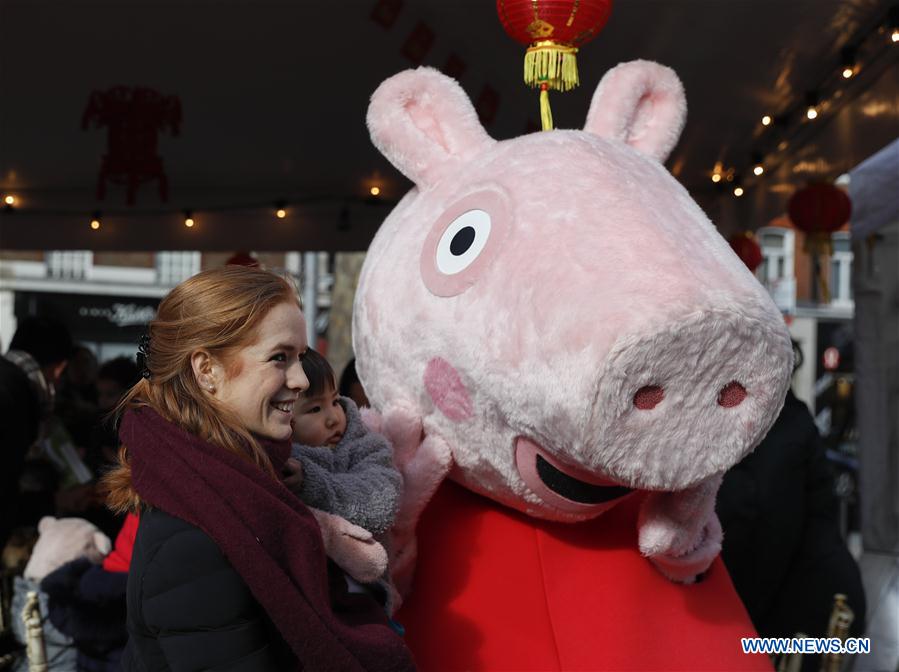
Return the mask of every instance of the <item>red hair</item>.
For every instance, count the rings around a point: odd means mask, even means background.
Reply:
[[[203,439],[244,457],[275,477],[270,460],[258,442],[231,411],[200,388],[191,365],[191,355],[202,348],[224,363],[228,377],[238,375],[235,367],[240,361],[233,355],[240,349],[254,342],[259,324],[272,308],[286,302],[301,305],[295,285],[286,278],[262,269],[240,266],[228,266],[198,273],[171,290],[159,305],[156,318],[150,323],[148,351],[146,357],[150,377],[141,380],[126,393],[114,412],[119,416],[129,408],[150,406],[164,418]],[[132,487],[127,447],[123,445],[119,452],[119,464],[103,478],[108,491],[107,505],[116,512],[135,511],[140,507],[140,498]]]

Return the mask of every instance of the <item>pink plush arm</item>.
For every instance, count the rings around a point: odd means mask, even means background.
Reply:
[[[394,462],[404,478],[403,492],[398,515],[390,534],[390,567],[394,583],[402,595],[406,595],[411,585],[417,554],[415,529],[421,514],[435,492],[447,475],[452,463],[451,451],[446,442],[436,436],[423,436],[422,420],[411,407],[406,405],[394,405],[386,410],[379,423],[370,415],[363,418],[369,427],[375,424],[394,446]]]
[[[323,537],[326,555],[353,578],[361,583],[370,583],[376,581],[384,575],[387,567],[387,553],[383,546],[372,538],[371,533],[341,517],[316,509],[310,508],[318,523]]]
[[[696,577],[707,569],[721,550],[722,530],[714,510],[716,495],[721,483],[722,475],[716,475],[692,488],[678,492],[651,492],[642,503],[638,522],[639,546],[644,556],[648,557],[664,576],[673,581],[692,584]]]

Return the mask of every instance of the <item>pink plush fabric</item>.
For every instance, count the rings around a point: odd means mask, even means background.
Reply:
[[[616,67],[605,76],[595,93],[584,131],[556,130],[496,142],[487,137],[461,87],[431,69],[410,70],[385,81],[374,95],[367,120],[376,146],[416,184],[383,224],[370,249],[360,278],[354,314],[354,341],[359,374],[389,433],[389,416],[420,425],[422,437],[400,462],[415,466],[406,479],[405,537],[413,544],[409,529],[444,474],[474,491],[538,518],[572,522],[594,517],[607,508],[596,488],[615,487],[673,493],[648,508],[640,524],[663,536],[644,550],[660,568],[668,557],[676,559],[669,576],[685,581],[689,556],[707,563],[715,549],[714,491],[704,487],[753,448],[767,432],[784,400],[792,359],[789,336],[774,303],[685,190],[662,165],[683,127],[686,104],[683,89],[671,69],[639,60]],[[699,523],[665,513],[696,510]],[[519,460],[517,446],[533,446],[528,463]],[[433,366],[435,361],[451,362],[452,376]]]
[[[470,418],[473,412],[470,396],[459,374],[450,363],[438,356],[428,362],[424,376],[425,387],[435,405],[447,418],[458,422]]]

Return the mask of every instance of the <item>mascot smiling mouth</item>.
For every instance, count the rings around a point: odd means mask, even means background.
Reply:
[[[595,473],[560,463],[540,446],[533,441],[524,437],[518,437],[515,442],[515,457],[519,473],[527,486],[549,505],[571,513],[596,514],[608,509],[633,490]]]

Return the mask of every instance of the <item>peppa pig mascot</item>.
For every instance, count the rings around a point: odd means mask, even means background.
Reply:
[[[392,440],[407,486],[393,538],[393,571],[406,601],[397,616],[422,670],[706,670],[771,669],[767,658],[742,654],[740,638],[755,634],[718,556],[722,534],[713,505],[721,474],[760,443],[783,405],[793,354],[784,322],[772,301],[684,189],[662,165],[683,130],[686,105],[682,86],[670,68],[637,60],[608,71],[595,92],[583,130],[540,132],[500,142],[488,137],[463,90],[452,80],[427,68],[403,72],[385,81],[373,95],[367,118],[374,143],[415,185],[383,223],[367,254],[354,305],[354,340],[359,374],[377,413],[371,418]]]

